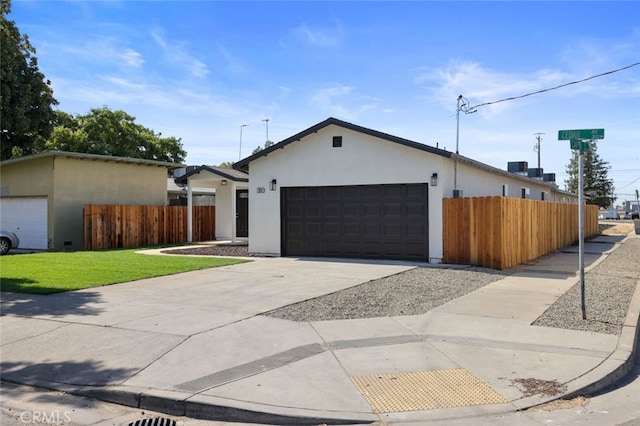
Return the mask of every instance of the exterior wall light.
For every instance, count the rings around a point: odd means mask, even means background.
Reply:
[[[437,186],[438,180],[438,175],[437,173],[433,173],[431,176],[430,181],[431,186]]]
[[[221,180],[221,184],[222,186],[226,186],[228,182],[226,181],[228,180]]]
[[[270,183],[270,190],[275,191],[276,189],[277,182],[276,179],[272,179]]]

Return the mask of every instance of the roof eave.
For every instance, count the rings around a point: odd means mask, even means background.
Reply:
[[[234,176],[219,169],[204,165],[202,165],[192,170],[184,175],[179,177],[173,180],[178,184],[186,184],[188,178],[192,176],[200,173],[204,171],[217,175],[224,179],[226,179],[237,182],[248,182],[248,177],[242,177]]]
[[[331,117],[311,127],[246,158],[237,162],[232,165],[234,169],[239,170],[248,171],[250,162],[267,155],[276,150],[284,148],[289,144],[298,141],[311,134],[316,133],[320,130],[330,125],[334,125],[389,141],[413,148],[428,152],[448,158],[453,154],[451,152],[392,135],[382,132],[360,126]]]

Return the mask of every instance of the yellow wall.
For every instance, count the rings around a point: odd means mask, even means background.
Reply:
[[[0,168],[0,184],[2,188],[1,196],[6,197],[46,197],[48,206],[47,219],[47,237],[48,245],[51,249],[53,240],[53,224],[54,222],[52,202],[53,196],[53,171],[54,157],[44,157],[27,161],[4,164]]]
[[[82,209],[85,204],[121,204],[144,205],[166,205],[167,197],[167,168],[131,163],[123,163],[63,157],[56,157],[54,169],[54,201],[55,219],[53,224],[54,230],[54,247],[80,250],[83,246],[83,216]]]
[[[129,162],[56,155],[3,164],[0,174],[0,183],[2,187],[2,196],[46,196],[48,200],[48,236],[50,249],[82,250],[83,246],[83,205],[91,204],[167,205],[167,167]]]

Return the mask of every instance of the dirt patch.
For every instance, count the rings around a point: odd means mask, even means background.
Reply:
[[[567,390],[567,386],[555,380],[551,381],[532,378],[518,378],[511,381],[519,387],[525,396],[541,395],[548,396],[555,396],[561,394]]]
[[[542,404],[538,406],[532,407],[525,411],[552,411],[566,409],[570,409],[578,407],[583,407],[589,404],[589,399],[583,396],[579,396],[571,399],[561,399]]]
[[[604,235],[626,235],[634,231],[634,223],[599,223],[599,229],[600,233]]]

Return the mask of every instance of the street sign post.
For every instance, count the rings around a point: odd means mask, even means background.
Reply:
[[[571,139],[570,141],[570,145],[571,149],[576,150],[581,150],[579,151],[585,152],[590,151],[590,144],[588,141],[584,141],[580,139]]]
[[[581,303],[582,319],[586,319],[585,294],[584,259],[584,185],[584,153],[590,150],[590,142],[597,139],[604,139],[604,129],[583,129],[579,130],[560,130],[558,133],[558,140],[570,140],[570,145],[571,149],[579,151],[578,174],[578,190],[579,204],[578,208],[579,234],[579,260],[580,282],[580,297]]]
[[[604,139],[604,129],[582,129],[580,130],[560,130],[558,133],[558,140],[569,140],[578,139],[585,140]]]

